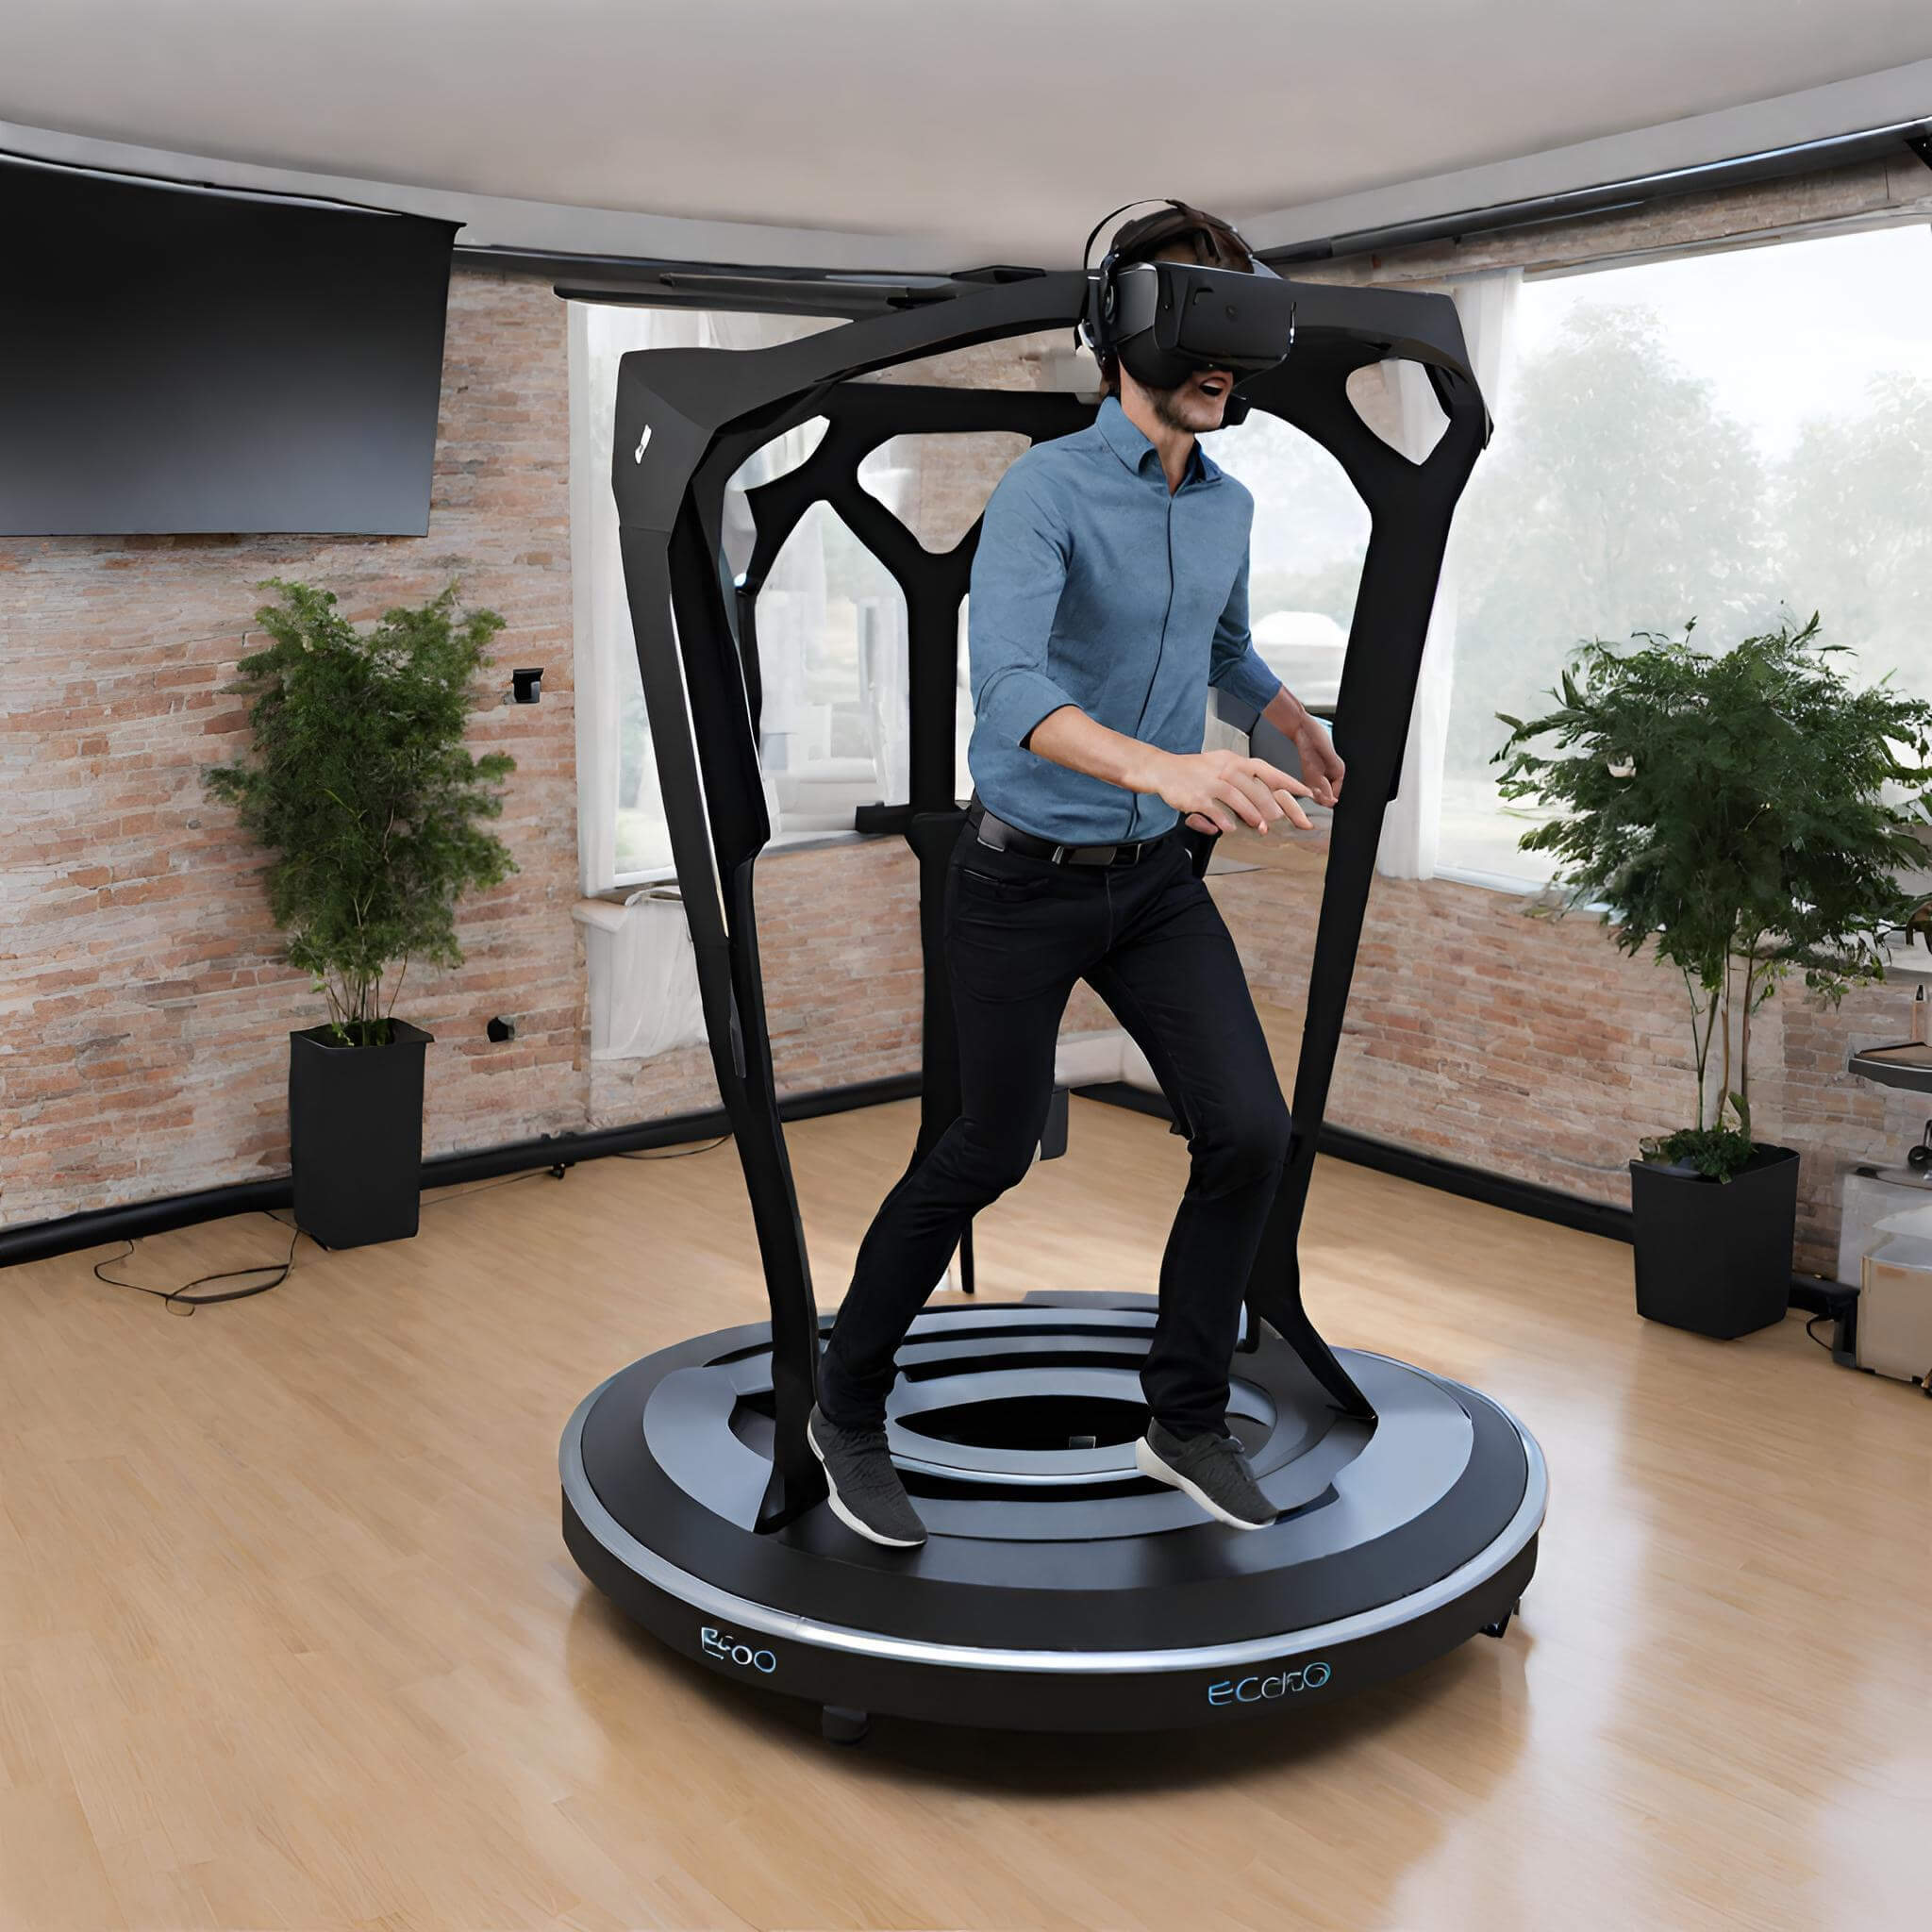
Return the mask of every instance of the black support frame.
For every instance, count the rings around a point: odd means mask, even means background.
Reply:
[[[856,479],[862,458],[892,434],[1010,429],[1040,441],[1091,421],[1092,408],[1064,394],[866,383],[859,378],[943,351],[1072,325],[1085,306],[1087,281],[1073,272],[1027,277],[757,351],[634,351],[620,361],[612,474],[629,605],[674,857],[690,924],[714,1067],[743,1169],[771,1302],[776,1424],[773,1472],[759,1527],[779,1528],[823,1496],[823,1477],[804,1441],[816,1382],[819,1320],[775,1091],[757,938],[753,868],[771,833],[757,753],[761,693],[756,639],[756,597],[786,537],[814,501],[828,500],[902,586],[909,613],[910,801],[862,815],[863,828],[904,830],[920,860],[926,986],[922,1119],[915,1161],[957,1113],[958,1089],[938,917],[939,892],[958,810],[953,742],[958,615],[978,525],[948,553],[930,554]],[[1295,347],[1286,362],[1241,385],[1248,402],[1296,425],[1335,456],[1372,514],[1372,528],[1334,722],[1349,777],[1334,817],[1295,1086],[1291,1150],[1247,1289],[1249,1346],[1264,1319],[1295,1348],[1341,1410],[1373,1420],[1373,1408],[1306,1316],[1296,1244],[1387,806],[1396,791],[1420,664],[1454,508],[1491,426],[1448,296],[1300,283]],[[1346,393],[1357,368],[1403,358],[1423,366],[1448,424],[1424,461],[1412,463],[1367,428]],[[820,414],[828,419],[824,439],[804,465],[751,492],[756,548],[741,586],[725,581],[720,543],[724,487],[743,460],[775,436]]]

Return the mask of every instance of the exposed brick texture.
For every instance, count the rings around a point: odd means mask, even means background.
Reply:
[[[919,939],[917,867],[903,841],[892,839],[769,855],[757,867],[757,889],[760,950],[776,1086],[781,1095],[864,1082],[919,1069],[923,983]],[[708,1046],[698,1043],[645,1059],[593,1062],[591,1098],[592,1124],[604,1126],[719,1106]]]
[[[286,1033],[322,1017],[304,979],[281,964],[258,880],[261,857],[201,791],[200,773],[243,749],[242,705],[221,690],[248,648],[258,579],[292,574],[333,587],[358,620],[461,576],[467,597],[506,614],[496,660],[546,667],[541,706],[478,710],[472,739],[518,758],[501,827],[522,869],[459,914],[468,963],[453,974],[412,973],[399,1010],[432,1031],[425,1143],[431,1153],[714,1106],[716,1088],[702,1046],[630,1063],[589,1062],[582,950],[576,927],[564,312],[544,283],[463,272],[454,281],[430,531],[426,541],[210,538],[0,540],[0,770],[9,805],[8,862],[0,875],[0,1224],[14,1224],[284,1172]],[[1531,921],[1517,898],[1449,882],[1377,881],[1329,1112],[1338,1123],[1606,1201],[1627,1201],[1625,1161],[1640,1137],[1684,1121],[1690,1044],[1674,980],[1618,953],[1591,921]],[[914,867],[902,844],[881,841],[770,858],[758,872],[764,965],[780,1090],[804,1091],[916,1069],[920,993]],[[1754,1049],[1759,1131],[1804,1150],[1800,1264],[1830,1272],[1840,1161],[1898,1158],[1923,1109],[1841,1072],[1850,1047],[1904,1036],[1906,992],[1894,987],[1854,997],[1835,1015],[1788,991],[1761,1018]],[[1302,1001],[1320,891],[1320,842],[1304,840],[1213,884],[1259,996],[1295,1009]],[[950,524],[998,468],[986,446],[962,441],[954,470],[922,472],[916,519]],[[909,373],[919,379],[1034,386],[1040,342],[976,349]],[[1107,1010],[1083,988],[1068,1010],[1069,1029],[1108,1024]],[[483,1025],[497,1011],[519,1019],[515,1042],[490,1045]]]
[[[425,1146],[430,1154],[711,1107],[718,1097],[704,1047],[591,1068],[582,944],[571,914],[576,873],[564,308],[542,281],[462,271],[452,285],[430,526],[425,541],[236,537],[0,539],[0,653],[8,667],[0,766],[11,806],[8,859],[0,879],[0,1224],[15,1224],[287,1172],[286,1033],[325,1017],[305,978],[283,964],[258,881],[263,856],[202,792],[201,773],[245,749],[243,701],[222,691],[250,649],[261,578],[295,575],[333,588],[357,622],[460,577],[466,599],[504,612],[495,662],[546,667],[541,706],[501,708],[493,674],[470,734],[475,749],[507,749],[518,759],[499,829],[521,870],[458,911],[466,964],[451,974],[412,970],[397,1010],[438,1036],[428,1061]],[[903,846],[883,843],[774,857],[760,868],[759,890],[778,1080],[788,1092],[916,1069],[919,1005],[915,874]],[[984,348],[908,369],[902,379],[968,383],[1000,379]],[[958,515],[951,498],[991,486],[979,461],[921,480],[941,514]],[[493,1046],[483,1028],[500,1011],[518,1019],[517,1040]],[[1020,343],[1004,347],[1008,380],[1032,383]]]
[[[1643,1137],[1692,1123],[1696,1095],[1688,1008],[1681,980],[1643,955],[1624,956],[1594,916],[1533,917],[1525,898],[1446,880],[1377,879],[1374,883],[1326,1116],[1337,1124],[1491,1171],[1624,1207],[1630,1199],[1626,1164]],[[1894,982],[1849,996],[1837,1011],[1790,984],[1757,1016],[1750,1053],[1756,1135],[1801,1151],[1798,1267],[1834,1274],[1842,1165],[1862,1160],[1897,1164],[1932,1108],[1846,1074],[1849,1052],[1907,1036],[1910,988]],[[1217,875],[1212,885],[1257,996],[1298,1013],[1305,1003],[1325,841],[1306,837],[1271,851],[1254,869]],[[1256,858],[1259,844],[1227,840],[1224,848]],[[1284,1090],[1291,1092],[1293,1066],[1282,1065]]]
[[[456,973],[411,972],[397,1009],[439,1036],[429,1059],[426,1143],[435,1152],[581,1122],[583,989],[572,905],[575,841],[564,311],[543,284],[465,273],[452,286],[429,533],[425,540],[198,537],[0,539],[0,618],[9,685],[1,757],[11,807],[0,1001],[0,1067],[8,1141],[0,1221],[21,1222],[286,1171],[286,1033],[325,1017],[303,976],[282,965],[258,881],[263,856],[202,792],[202,771],[245,750],[243,701],[222,691],[250,649],[261,578],[296,575],[331,588],[358,622],[460,578],[465,600],[504,613],[496,661],[547,667],[541,707],[478,709],[471,741],[517,758],[501,827],[521,871],[460,912],[467,964]],[[483,1024],[500,1010],[519,1017],[518,1041],[492,1048]]]

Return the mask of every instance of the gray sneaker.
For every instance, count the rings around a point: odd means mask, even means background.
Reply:
[[[926,1531],[909,1500],[886,1447],[886,1431],[847,1429],[832,1424],[815,1405],[808,1420],[808,1442],[826,1472],[829,1505],[835,1515],[852,1530],[878,1544],[902,1548],[917,1547],[926,1541]]]
[[[1257,1485],[1241,1445],[1232,1435],[1207,1433],[1184,1440],[1174,1435],[1157,1421],[1151,1421],[1146,1434],[1136,1445],[1136,1464],[1141,1474],[1183,1491],[1217,1520],[1239,1530],[1257,1530],[1274,1524],[1278,1513]]]

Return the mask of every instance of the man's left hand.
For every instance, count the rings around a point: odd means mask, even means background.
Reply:
[[[1296,727],[1290,735],[1299,756],[1303,775],[1318,804],[1331,808],[1337,803],[1342,785],[1345,767],[1325,726],[1304,708]]]
[[[1322,807],[1332,808],[1339,799],[1346,768],[1327,729],[1283,686],[1261,715],[1296,746],[1308,798]],[[1189,814],[1185,822],[1194,829],[1214,835],[1220,828],[1197,814]]]
[[[1314,804],[1332,808],[1339,799],[1345,768],[1328,730],[1283,686],[1262,713],[1264,719],[1295,745],[1306,782]]]

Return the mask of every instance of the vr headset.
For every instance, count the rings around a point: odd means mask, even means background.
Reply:
[[[1220,226],[1182,202],[1170,201],[1174,213],[1126,224],[1097,268],[1090,270],[1087,311],[1077,334],[1098,357],[1112,353],[1140,384],[1158,391],[1177,387],[1198,369],[1223,368],[1239,379],[1274,367],[1287,358],[1293,341],[1295,303],[1291,288],[1256,257],[1253,273],[1184,261],[1119,260],[1124,237],[1137,253],[1156,250],[1191,234],[1210,234]],[[1227,422],[1246,414],[1245,403],[1231,395]],[[1089,235],[1088,252],[1093,238],[1110,215]]]

